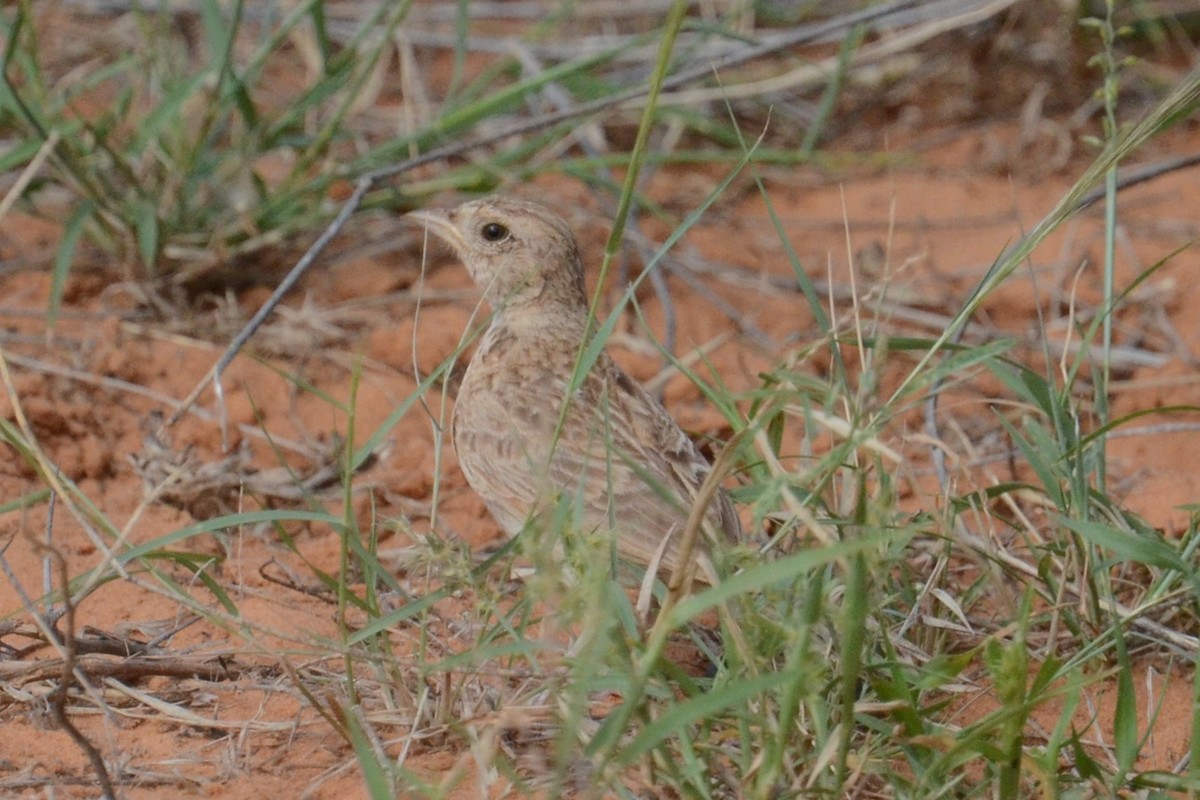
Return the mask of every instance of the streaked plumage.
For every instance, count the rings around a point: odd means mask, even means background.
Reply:
[[[602,351],[570,399],[557,440],[561,412],[589,324],[582,265],[574,237],[564,221],[542,206],[509,198],[492,197],[463,204],[456,209],[419,211],[409,215],[451,245],[493,308],[494,317],[468,367],[456,400],[451,439],[466,478],[510,537],[520,531],[531,517],[563,497],[581,500],[581,528],[616,531],[618,556],[643,567],[650,564],[666,536],[672,537],[660,565],[667,572],[676,565],[676,547],[697,490],[711,467],[666,411]],[[698,550],[700,580],[716,580],[707,550],[716,539],[739,540],[741,526],[726,494],[719,492],[706,513],[704,542]]]

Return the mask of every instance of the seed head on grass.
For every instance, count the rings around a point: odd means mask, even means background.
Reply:
[[[665,409],[601,350],[590,367],[579,362],[591,330],[582,264],[574,237],[564,220],[540,205],[509,198],[491,197],[466,203],[453,210],[422,210],[408,215],[453,247],[495,314],[466,371],[456,402],[452,428],[453,445],[464,474],[508,535],[515,536],[531,520],[548,520],[552,508],[565,501],[574,510],[573,526],[584,533],[612,531],[620,559],[642,567],[674,571],[680,559],[679,542],[696,496],[712,467]],[[702,536],[692,554],[699,579],[713,584],[717,579],[711,556],[713,545],[740,539],[740,524],[728,497],[719,490],[704,513]]]

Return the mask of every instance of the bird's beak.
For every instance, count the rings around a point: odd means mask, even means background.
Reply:
[[[449,211],[442,209],[423,209],[407,213],[404,218],[412,221],[424,227],[428,233],[432,233],[447,244],[457,252],[461,252],[465,242],[461,233],[453,221]]]

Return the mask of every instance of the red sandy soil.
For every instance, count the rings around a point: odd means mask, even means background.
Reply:
[[[70,705],[78,728],[125,772],[127,797],[357,797],[365,792],[352,752],[279,667],[317,663],[321,638],[338,638],[333,605],[263,578],[262,569],[310,574],[270,529],[246,529],[188,542],[227,556],[215,576],[256,632],[247,639],[202,620],[173,636],[168,645],[181,654],[223,653],[249,670],[235,681],[153,678],[130,686],[171,706],[152,708],[113,681]],[[1086,158],[1075,152],[1059,170],[1040,171],[1018,124],[1002,120],[929,131],[919,120],[902,119],[858,133],[853,149],[897,154],[887,167],[765,169],[769,198],[812,279],[831,286],[838,319],[852,315],[852,284],[861,296],[887,279],[889,300],[929,316],[892,316],[887,328],[896,335],[933,336],[999,253],[1037,223],[1067,189]],[[233,447],[248,440],[253,464],[264,471],[280,465],[268,442],[237,430],[242,424],[294,442],[325,443],[347,431],[353,372],[362,371],[354,404],[356,440],[363,441],[456,346],[475,313],[477,298],[463,270],[435,250],[420,284],[421,237],[398,220],[375,218],[357,223],[297,292],[258,348],[280,335],[284,352],[261,363],[243,355],[223,378]],[[183,333],[131,314],[137,302],[104,265],[84,265],[71,274],[61,319],[50,341],[44,338],[50,279],[45,269],[7,269],[0,277],[5,353],[37,361],[10,361],[11,384],[0,398],[0,417],[14,424],[23,414],[45,456],[134,543],[151,540],[210,514],[259,507],[251,497],[209,498],[209,507],[183,510],[159,502],[143,505],[147,490],[130,457],[147,453],[146,432],[170,407],[103,381],[119,379],[180,400],[197,384],[229,338],[229,325],[207,342],[194,324]],[[1200,322],[1191,302],[1200,258],[1190,245],[1200,233],[1200,185],[1194,168],[1130,190],[1121,196],[1119,284],[1182,247],[1125,305],[1119,316],[1118,343],[1153,363],[1123,362],[1114,391],[1114,414],[1196,401]],[[759,194],[742,181],[722,198],[681,246],[743,279],[740,286],[708,275],[702,281],[741,314],[739,326],[683,282],[673,281],[679,354],[716,342],[706,356],[733,391],[751,389],[783,350],[815,330],[803,296],[768,286],[792,271]],[[354,511],[360,520],[409,518],[416,533],[428,530],[429,493],[440,470],[439,532],[477,547],[496,539],[497,530],[459,473],[450,447],[436,457],[434,415],[450,412],[435,388],[391,430],[381,461],[358,477]],[[1018,353],[1040,366],[1039,329],[1055,344],[1066,339],[1071,308],[1093,308],[1100,291],[1101,211],[1096,205],[1052,236],[1030,265],[989,298],[977,319],[981,331],[1019,336]],[[1155,432],[1155,424],[1199,421],[1193,414],[1143,418],[1110,444],[1111,480],[1127,506],[1169,534],[1180,532],[1188,517],[1179,505],[1200,499],[1196,430]],[[94,796],[89,767],[80,750],[32,696],[48,692],[52,680],[17,681],[0,672],[11,693],[0,698],[0,777],[11,792],[42,796],[48,779],[59,797]],[[143,575],[102,586],[79,607],[76,628],[106,630],[178,619],[179,606]],[[1140,768],[1169,768],[1186,749],[1191,676],[1178,670],[1138,683],[1142,709],[1167,697]],[[0,546],[26,594],[41,596],[46,504],[0,515]],[[609,223],[588,191],[563,179],[510,189],[565,209],[594,268]],[[646,337],[663,335],[662,305],[647,290],[638,294],[649,332],[632,318],[610,347],[636,378],[652,379],[662,363]],[[7,264],[40,264],[57,243],[57,227],[13,213],[2,221],[0,249]],[[649,193],[672,211],[687,212],[718,183],[719,170],[660,170]],[[207,465],[227,456],[212,414],[187,416],[169,432],[169,447]],[[677,375],[666,383],[665,401],[686,429],[721,436],[723,421],[692,384]],[[51,537],[72,575],[99,563],[98,547],[60,502]],[[426,747],[405,766],[435,782],[455,765],[467,771],[461,796],[481,797],[469,753]],[[331,574],[338,571],[339,543],[327,528],[292,526],[302,557]],[[0,490],[9,501],[45,485],[12,449],[0,467]],[[1200,126],[1192,122],[1153,142],[1138,155],[1147,161],[1198,151]],[[901,471],[912,507],[936,505],[936,487],[923,471]],[[979,402],[949,409],[965,431],[995,431],[989,409]],[[11,582],[0,580],[0,611],[29,622]],[[241,319],[265,298],[265,290],[249,289],[238,297]],[[1006,460],[973,473],[979,482],[1011,477]],[[851,255],[878,248],[885,257],[850,274]],[[380,543],[385,550],[410,547],[413,539],[398,533]],[[1103,685],[1088,691],[1099,709],[1111,703],[1111,692]],[[296,388],[287,375],[298,375],[332,400]],[[907,454],[920,451],[898,432],[890,445]],[[285,458],[302,472],[311,461],[286,451]],[[644,233],[662,238],[665,227],[644,221]],[[775,342],[774,348],[746,333],[755,328]],[[211,413],[215,399],[207,392],[199,405]],[[965,460],[965,441],[949,440]]]

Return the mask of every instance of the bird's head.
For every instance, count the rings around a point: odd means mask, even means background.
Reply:
[[[432,209],[411,212],[407,218],[419,223],[451,247],[494,308],[499,311],[537,306],[546,308],[559,307],[576,311],[587,306],[581,261],[575,240],[565,221],[543,206],[511,198],[493,196],[465,203],[452,210]]]

